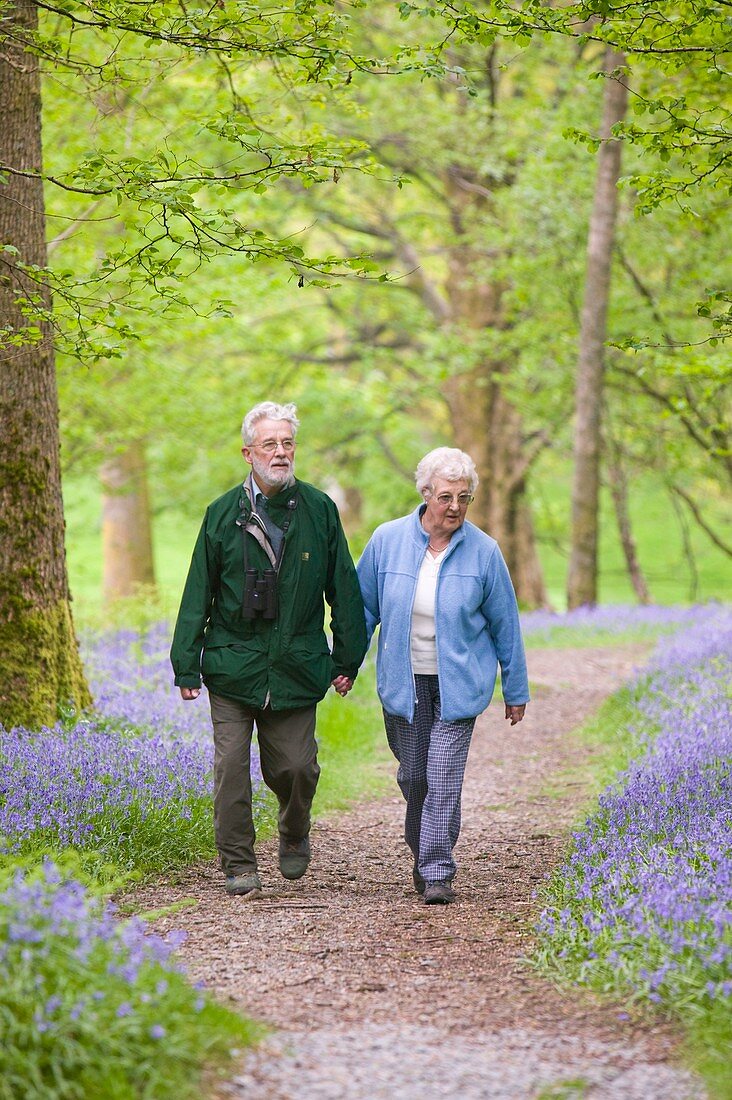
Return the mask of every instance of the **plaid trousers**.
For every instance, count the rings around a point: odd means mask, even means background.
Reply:
[[[461,824],[461,794],[465,769],[475,718],[446,722],[441,719],[438,679],[437,675],[415,675],[416,707],[413,721],[384,712],[385,727],[390,748],[398,761],[397,781],[407,803],[405,821],[405,839],[413,854],[417,868],[426,881],[452,881],[457,869],[452,853],[458,838]]]

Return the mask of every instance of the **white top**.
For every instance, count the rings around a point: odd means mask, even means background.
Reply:
[[[412,613],[410,641],[411,658],[413,673],[421,675],[436,675],[438,671],[437,660],[435,622],[435,601],[437,581],[441,562],[448,547],[434,556],[427,550],[418,576]]]

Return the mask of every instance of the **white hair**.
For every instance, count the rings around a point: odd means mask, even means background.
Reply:
[[[269,401],[257,403],[245,416],[242,425],[242,438],[244,446],[251,446],[254,441],[256,424],[262,419],[285,420],[291,424],[293,438],[295,437],[300,423],[296,415],[297,410],[294,404],[279,404]]]
[[[415,473],[415,479],[417,490],[421,493],[432,489],[435,479],[442,479],[453,482],[467,479],[469,492],[474,493],[479,481],[475,464],[471,457],[466,453],[456,448],[439,447],[426,454],[419,463]]]

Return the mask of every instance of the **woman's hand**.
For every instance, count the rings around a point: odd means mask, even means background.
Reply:
[[[505,719],[510,719],[511,725],[512,726],[522,721],[526,710],[526,704],[518,705],[512,705],[506,704],[505,709]]]

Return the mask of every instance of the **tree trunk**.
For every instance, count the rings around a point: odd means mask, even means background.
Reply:
[[[520,605],[527,608],[547,607],[548,600],[536,547],[532,517],[526,497],[526,475],[528,471],[521,414],[505,393],[506,365],[489,359],[447,380],[444,392],[450,410],[455,445],[470,454],[476,463],[481,481],[468,518],[496,539],[506,560]],[[478,257],[473,257],[470,246],[458,243],[451,251],[447,292],[452,323],[467,331],[480,332],[504,327],[501,299],[504,287],[497,281],[490,281],[476,276],[482,266]]]
[[[36,339],[27,329],[36,323],[25,315],[19,300],[29,294],[41,294],[43,306],[50,307],[50,295],[24,274],[23,265],[46,266],[44,198],[42,180],[8,174],[0,186],[0,244],[13,250],[0,252],[0,315],[3,327],[0,357],[0,662],[0,722],[8,728],[19,724],[31,728],[54,723],[66,706],[85,707],[92,701],[84,678],[72,622],[64,546],[64,521],[60,479],[58,413],[53,344],[47,321],[41,321]],[[42,169],[40,78],[37,60],[5,39],[0,56],[0,98],[4,115],[0,133],[0,163],[20,171],[37,172]],[[4,19],[26,31],[36,26],[37,10],[32,0],[20,0],[9,8]]]
[[[604,356],[611,275],[611,262],[617,210],[617,190],[621,161],[621,144],[611,138],[612,127],[624,118],[627,104],[627,89],[618,81],[608,76],[605,88],[595,191],[589,227],[584,302],[582,311],[575,399],[576,409],[572,503],[572,529],[567,594],[569,608],[595,604],[597,600],[599,509],[599,480],[601,441],[601,406],[604,372]],[[624,56],[608,48],[605,59],[605,70],[611,72],[624,64]]]
[[[105,605],[109,606],[117,600],[133,596],[142,588],[154,588],[155,584],[151,520],[144,444],[136,441],[124,451],[110,458],[103,464],[100,476],[103,490],[102,511],[103,597]]]
[[[689,568],[689,582],[688,601],[694,604],[698,597],[699,575],[688,523],[675,492],[671,491],[670,496],[671,502],[678,519],[682,540],[683,553]]]
[[[628,506],[627,480],[619,451],[611,440],[608,449],[608,466],[612,499],[614,504],[620,539],[630,580],[637,598],[642,605],[649,605],[652,601],[648,587],[638,559],[635,540],[633,536]]]
[[[537,550],[532,515],[526,496],[526,479],[522,472],[525,467],[520,413],[506,398],[499,381],[480,388],[479,383],[485,381],[486,367],[454,377],[446,383],[445,394],[450,408],[455,445],[473,456],[481,479],[475,501],[467,517],[497,540],[509,568],[520,605],[526,608],[548,607],[548,600]]]

